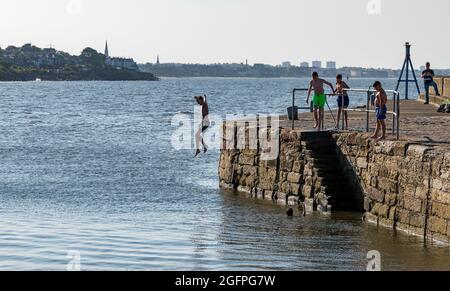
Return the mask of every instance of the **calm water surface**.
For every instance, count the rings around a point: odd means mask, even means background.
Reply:
[[[213,151],[195,161],[190,150],[176,151],[171,145],[171,136],[175,128],[170,125],[175,113],[193,114],[192,96],[204,93],[209,94],[211,111],[223,115],[227,113],[283,113],[290,102],[290,89],[304,86],[308,80],[279,79],[165,79],[160,82],[60,82],[0,83],[0,270],[65,270],[68,262],[67,253],[72,250],[81,253],[82,270],[365,270],[367,251],[376,250],[381,251],[384,269],[397,270],[437,269],[450,271],[450,250],[447,246],[425,245],[420,239],[363,224],[358,214],[336,214],[330,217],[316,216],[286,218],[283,208],[219,190],[217,176],[218,151]],[[351,86],[367,88],[373,80],[350,80]],[[354,96],[353,103],[364,103],[364,96]],[[395,80],[384,80],[388,89],[392,88]]]

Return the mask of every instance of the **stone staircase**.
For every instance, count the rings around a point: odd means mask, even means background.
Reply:
[[[343,160],[335,141],[330,132],[306,132],[302,134],[301,139],[306,162],[305,171],[305,179],[307,188],[312,190],[312,195],[315,209],[322,212],[341,211],[362,211],[362,207],[358,201],[351,179],[347,175],[342,160]]]

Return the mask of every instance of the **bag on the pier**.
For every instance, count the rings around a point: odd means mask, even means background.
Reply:
[[[442,104],[437,111],[437,112],[442,113],[444,113],[446,111],[447,107],[447,105],[446,104]]]
[[[445,112],[448,113],[450,113],[450,103],[448,104],[447,104]]]

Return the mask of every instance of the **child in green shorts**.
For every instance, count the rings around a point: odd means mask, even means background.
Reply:
[[[314,91],[313,103],[314,109],[314,115],[316,123],[314,127],[319,131],[324,128],[324,109],[327,102],[327,98],[325,94],[324,85],[325,84],[329,86],[334,93],[334,88],[332,84],[325,80],[320,78],[317,72],[312,73],[312,79],[310,83],[307,100],[307,104],[309,104],[311,93],[313,89]]]

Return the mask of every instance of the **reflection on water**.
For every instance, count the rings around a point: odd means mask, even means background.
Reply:
[[[66,256],[69,251],[81,252],[81,270],[364,270],[367,264],[366,255],[369,250],[380,250],[384,269],[403,270],[429,269],[450,270],[450,255],[448,246],[426,245],[418,238],[363,224],[358,214],[336,214],[330,217],[318,215],[288,218],[283,208],[264,201],[257,201],[218,189],[217,172],[219,151],[214,151],[193,160],[193,151],[176,151],[171,146],[171,118],[175,112],[191,112],[193,96],[205,93],[210,96],[211,110],[221,115],[242,112],[251,113],[284,112],[290,101],[291,88],[304,86],[308,80],[282,79],[206,79],[170,79],[159,82],[80,82],[0,83],[0,132],[0,270],[65,270],[69,260]],[[352,80],[354,87],[364,87],[373,80]],[[395,84],[395,80],[384,80],[386,84]]]

